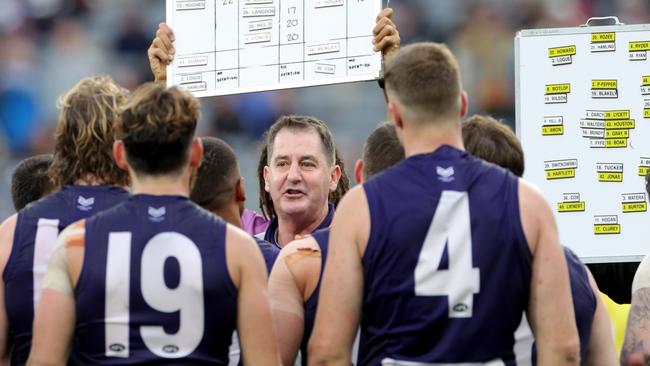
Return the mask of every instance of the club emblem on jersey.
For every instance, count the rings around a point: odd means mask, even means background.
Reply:
[[[171,354],[175,353],[179,351],[179,347],[175,345],[166,345],[161,349],[166,353]]]
[[[149,220],[155,222],[160,222],[164,220],[165,218],[166,210],[164,206],[159,208],[149,207],[148,210]]]
[[[468,311],[469,310],[469,306],[460,302],[453,307],[453,311],[459,313],[463,313]]]
[[[85,211],[89,211],[93,209],[94,201],[95,203],[94,197],[86,198],[82,196],[79,196],[77,202],[78,203],[77,208],[80,210]]]
[[[454,176],[455,171],[453,166],[451,166],[447,168],[443,168],[439,166],[435,169],[438,175],[438,179],[443,182],[447,183],[451,182],[455,179]]]
[[[109,347],[110,350],[114,352],[120,352],[124,351],[126,347],[123,344],[119,343],[112,343]]]

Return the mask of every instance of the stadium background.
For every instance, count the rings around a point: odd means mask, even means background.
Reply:
[[[29,155],[51,152],[57,115],[56,99],[83,77],[96,74],[109,74],[120,84],[130,89],[151,78],[146,52],[159,22],[165,19],[165,0],[1,0],[0,5],[0,216],[5,217],[13,212],[9,191],[11,173],[17,162]],[[648,23],[649,6],[642,0],[392,0],[391,5],[395,10],[395,20],[404,43],[429,40],[448,43],[460,61],[464,85],[470,96],[470,113],[489,113],[514,125],[514,71],[513,37],[518,29],[574,26],[584,23],[589,16],[616,15],[626,24]],[[203,117],[199,125],[199,134],[221,136],[233,146],[239,157],[248,195],[247,208],[258,209],[256,171],[259,138],[263,132],[281,114],[292,113],[313,115],[327,122],[332,130],[346,162],[346,169],[351,175],[354,161],[360,155],[362,142],[375,125],[386,117],[383,95],[375,83],[354,84],[202,99]]]

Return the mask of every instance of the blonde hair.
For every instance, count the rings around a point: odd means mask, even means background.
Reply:
[[[112,148],[114,140],[114,124],[119,117],[120,109],[127,99],[127,91],[115,84],[109,76],[84,78],[79,82],[59,100],[58,105],[60,112],[57,127],[55,133],[55,149],[52,163],[48,173],[55,186],[72,184],[81,179],[90,180],[102,184],[128,185],[128,175],[115,164],[112,154]]]

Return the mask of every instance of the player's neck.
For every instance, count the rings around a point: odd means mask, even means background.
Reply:
[[[443,145],[449,145],[458,149],[464,150],[461,127],[460,123],[451,121],[443,124],[438,124],[430,126],[421,126],[413,127],[409,130],[405,130],[403,134],[403,143],[406,157],[433,152]]]
[[[131,190],[132,194],[167,195],[183,196],[188,197],[190,190],[190,183],[189,174],[184,173],[180,176],[176,175],[164,176],[145,176],[137,177],[132,174],[131,177]]]
[[[303,220],[298,220],[294,217],[278,215],[278,225],[276,243],[281,247],[283,247],[290,242],[296,239],[296,235],[308,235],[321,225],[321,224],[326,218],[329,211],[329,206],[325,205],[317,217],[306,218]]]
[[[222,218],[226,222],[235,226],[239,228],[243,227],[241,220],[241,216],[238,205],[231,205],[229,206],[214,210],[213,213]]]

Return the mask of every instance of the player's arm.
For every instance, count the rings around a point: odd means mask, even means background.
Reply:
[[[5,220],[0,226],[0,275],[3,274],[10,255],[13,244],[14,235],[17,219],[17,214],[14,214]],[[8,365],[9,361],[8,332],[8,321],[5,304],[4,289],[4,280],[0,278],[0,365]]]
[[[167,71],[166,67],[171,63],[174,57],[175,51],[173,44],[174,40],[175,40],[173,32],[165,22],[159,24],[159,27],[153,40],[148,50],[148,57],[152,73],[156,82],[165,82],[167,77]]]
[[[522,225],[533,256],[529,302],[527,314],[531,327],[535,335],[537,350],[537,364],[541,366],[550,365],[578,365],[579,359],[579,340],[576,328],[567,266],[563,251],[559,243],[557,227],[552,211],[542,195],[534,186],[524,180],[520,180],[519,187],[519,200]]]
[[[301,345],[304,332],[304,302],[308,297],[306,293],[310,276],[315,276],[317,282],[320,270],[320,254],[316,257],[311,254],[320,252],[318,245],[311,236],[302,239],[291,242],[282,249],[273,267],[268,284],[270,303],[278,339],[279,348],[283,364],[289,366],[293,365]]]
[[[351,365],[351,350],[359,322],[363,289],[363,276],[362,257],[369,235],[370,219],[365,192],[361,186],[357,186],[346,194],[338,206],[332,225],[329,243],[328,259],[324,269],[318,308],[314,329],[309,344],[309,365]]]
[[[643,260],[638,269],[634,278],[632,289],[632,299],[630,312],[628,318],[624,344],[621,353],[621,365],[650,365],[650,255]]]
[[[396,26],[392,20],[393,10],[392,8],[384,8],[378,15],[376,19],[376,24],[373,30],[374,39],[373,37],[374,52],[382,51],[383,60],[387,60],[395,54],[400,49],[401,39]]]
[[[599,295],[600,291],[592,275],[585,266],[589,279],[590,284],[596,300],[596,307],[594,315],[586,358],[584,364],[590,366],[600,366],[615,365],[617,361],[615,346],[612,330],[611,322],[603,301]]]
[[[237,309],[237,329],[239,336],[244,364],[251,365],[277,365],[281,364],[267,293],[267,269],[261,253],[255,241],[243,231],[233,226],[228,223],[226,237],[226,252],[229,273],[238,290]]]
[[[80,221],[71,225],[62,232],[48,264],[48,268],[45,276],[42,296],[37,308],[35,317],[32,344],[28,365],[66,365],[70,354],[75,325],[75,309],[74,288],[82,261],[85,232],[84,222]]]

